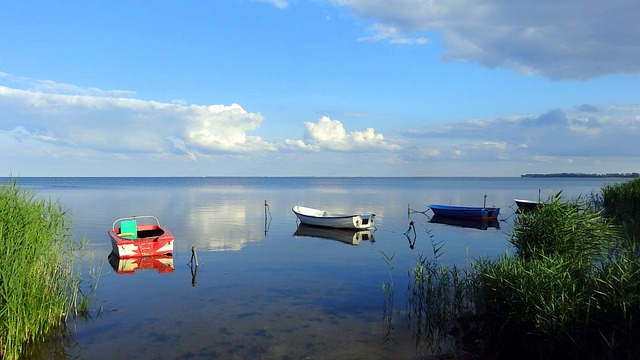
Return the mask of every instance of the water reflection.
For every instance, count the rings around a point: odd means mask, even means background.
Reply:
[[[416,240],[417,238],[417,234],[415,229],[415,225],[414,221],[410,221],[409,227],[407,231],[404,234],[407,239],[409,244],[409,247],[412,251],[415,247]],[[413,239],[410,237],[411,231],[413,231]]]
[[[498,219],[490,220],[483,220],[463,219],[459,218],[442,216],[434,215],[430,220],[430,222],[468,228],[473,228],[482,230],[486,230],[490,228],[500,229],[500,225]]]
[[[140,257],[136,258],[130,258],[122,259],[120,258],[112,252],[108,256],[109,263],[114,271],[118,274],[133,274],[137,271],[148,270],[157,270],[158,273],[169,273],[174,271],[174,262],[173,257],[169,255]]]
[[[357,246],[363,241],[370,241],[371,243],[375,242],[373,234],[370,230],[359,230],[339,229],[319,227],[307,225],[300,223],[293,235],[296,237],[312,237],[339,241],[348,244]]]
[[[248,243],[260,241],[264,238],[267,224],[265,215],[255,205],[242,201],[231,201],[216,199],[209,201],[200,198],[197,206],[187,208],[184,217],[188,234],[198,234],[189,244],[196,244],[200,248],[210,251],[239,251],[246,247]]]

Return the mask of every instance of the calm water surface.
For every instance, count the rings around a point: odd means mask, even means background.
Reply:
[[[91,320],[76,324],[76,338],[64,348],[68,357],[87,359],[141,358],[152,359],[412,359],[424,352],[415,345],[405,317],[408,272],[421,254],[432,258],[432,240],[443,243],[441,261],[464,266],[477,256],[495,257],[505,253],[515,209],[514,198],[537,199],[540,189],[543,199],[560,190],[565,197],[572,198],[599,190],[603,184],[624,181],[620,179],[449,178],[19,178],[19,185],[49,199],[58,200],[71,211],[77,239],[86,236],[95,266],[102,271],[96,294],[96,307],[103,310]],[[138,269],[128,274],[118,274],[116,269],[125,263],[107,262],[111,247],[107,232],[116,218],[132,215],[153,215],[176,236],[172,273]],[[347,213],[375,213],[376,228],[371,239],[354,244],[335,234],[308,231],[296,233],[298,225],[291,209],[296,204]],[[481,206],[486,193],[488,204],[501,207],[500,222],[486,230],[429,222],[430,212],[422,213],[430,203]],[[392,279],[395,291],[393,329],[385,323],[382,284]],[[197,248],[199,263],[196,274],[189,265],[192,245]],[[410,220],[416,223],[417,236],[405,237]],[[383,260],[393,254],[392,270]]]

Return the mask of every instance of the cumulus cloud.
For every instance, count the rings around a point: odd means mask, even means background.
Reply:
[[[553,79],[587,79],[614,73],[640,73],[640,28],[636,17],[640,10],[640,2],[633,0],[623,0],[606,2],[593,0],[572,0],[562,1],[546,0],[531,2],[496,0],[479,1],[469,0],[444,1],[402,0],[332,0],[336,4],[350,8],[356,15],[374,22],[378,35],[366,38],[370,40],[392,40],[427,32],[440,33],[443,43],[445,61],[476,62],[491,68],[498,67],[509,68],[521,73],[540,75]]]
[[[373,128],[368,128],[363,131],[353,131],[348,134],[342,123],[337,120],[331,120],[328,116],[323,116],[316,123],[308,122],[304,123],[306,131],[305,132],[304,140],[292,140],[288,139],[285,144],[296,148],[317,151],[324,149],[335,151],[382,150],[395,150],[400,149],[398,145],[388,143],[382,134],[376,133]]]
[[[0,119],[0,132],[17,140],[28,140],[70,147],[78,150],[87,149],[104,152],[119,153],[181,153],[194,160],[198,154],[229,153],[239,154],[258,151],[273,151],[277,148],[256,136],[250,136],[249,132],[259,129],[262,119],[260,114],[247,112],[239,105],[185,105],[177,103],[165,103],[129,98],[88,95],[71,95],[29,90],[21,90],[0,86],[0,105],[3,115]]]

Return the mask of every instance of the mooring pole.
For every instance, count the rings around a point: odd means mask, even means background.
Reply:
[[[267,221],[268,208],[269,204],[268,206],[267,200],[264,200],[264,209],[265,225]]]
[[[190,262],[195,264],[196,269],[198,266],[198,262],[196,248],[195,246],[192,246],[191,250],[192,252],[191,260]],[[195,263],[194,261],[195,258]]]

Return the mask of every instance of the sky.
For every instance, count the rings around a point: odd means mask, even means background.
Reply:
[[[1,176],[25,177],[32,176],[517,176],[528,173],[597,173],[640,172],[640,66],[640,2],[636,0],[597,1],[591,0],[193,0],[80,1],[8,0],[0,3],[0,166]]]

